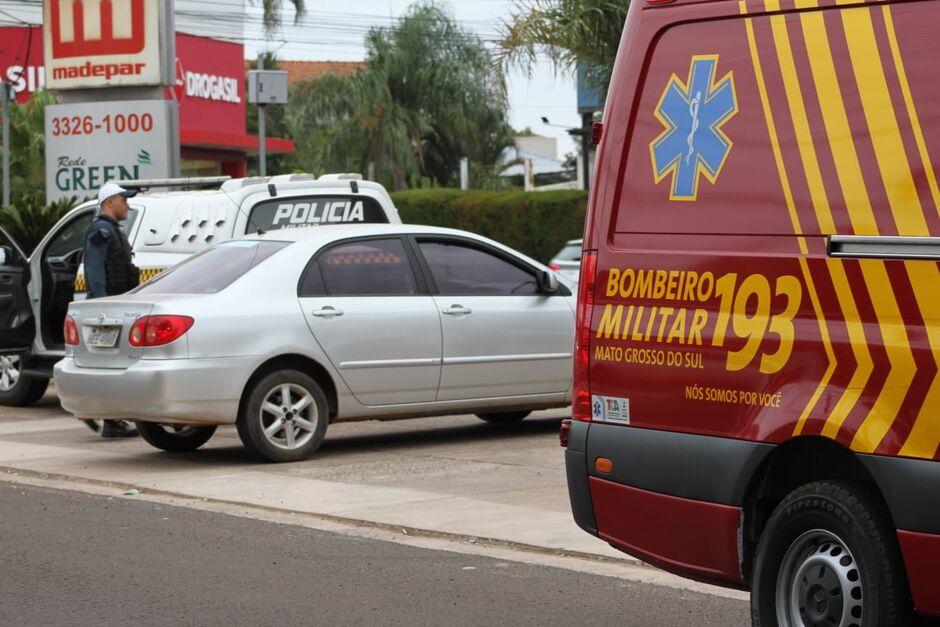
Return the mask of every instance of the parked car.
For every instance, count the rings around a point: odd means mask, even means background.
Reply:
[[[549,267],[558,275],[572,282],[578,282],[579,278],[583,239],[578,238],[567,241],[563,248],[550,260]]]
[[[221,243],[190,258],[125,295],[71,303],[64,325],[66,357],[55,366],[55,380],[63,408],[81,418],[132,418],[149,444],[168,451],[194,450],[207,441],[218,425],[235,423],[245,447],[270,461],[294,461],[309,455],[322,443],[328,423],[351,420],[473,413],[490,422],[521,421],[530,411],[570,404],[575,297],[547,267],[497,242],[464,231],[410,225],[350,225],[279,231]]]
[[[378,183],[362,180],[358,174],[325,174],[318,178],[307,173],[269,177],[186,179],[159,182],[178,186],[184,183],[211,181],[216,185],[213,189],[153,192],[133,197],[124,226],[144,280],[210,245],[251,233],[316,224],[373,223],[401,223],[398,213],[386,190]],[[68,304],[74,299],[84,299],[85,283],[81,261],[85,233],[97,210],[96,201],[88,201],[71,210],[50,231],[28,258],[7,233],[0,228],[0,251],[4,252],[0,267],[0,405],[26,406],[43,397],[54,365],[65,354],[62,330]],[[152,186],[151,182],[121,182],[126,187]]]

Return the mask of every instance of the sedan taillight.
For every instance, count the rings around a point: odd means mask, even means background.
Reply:
[[[130,331],[129,338],[130,345],[135,347],[146,346],[161,346],[174,341],[186,333],[194,323],[194,319],[188,316],[168,315],[143,316],[135,322]]]
[[[66,345],[77,346],[79,343],[79,334],[76,322],[71,316],[66,316],[64,323],[64,339]]]

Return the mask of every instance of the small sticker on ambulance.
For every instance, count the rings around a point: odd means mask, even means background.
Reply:
[[[592,395],[592,419],[596,421],[607,422],[612,422],[626,424],[630,424],[630,403],[628,398],[612,397],[608,397],[596,395]]]

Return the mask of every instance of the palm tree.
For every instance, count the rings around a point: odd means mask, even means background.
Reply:
[[[281,10],[285,0],[261,0],[261,4],[263,9],[263,22],[266,30],[271,31],[275,30],[280,25],[281,15]],[[302,17],[306,9],[304,0],[290,0],[294,7],[295,13],[295,24]],[[259,0],[252,0],[256,4]]]
[[[507,121],[507,107],[490,54],[477,36],[460,28],[441,6],[430,1],[414,5],[395,27],[372,29],[366,38],[367,56],[363,69],[347,77],[324,76],[294,89],[288,108],[287,122],[298,145],[299,162],[315,171],[346,169],[364,170],[372,162],[378,178],[397,189],[420,184],[424,178],[444,186],[458,182],[461,156],[476,164],[493,165],[512,142],[512,133]]]
[[[558,68],[571,70],[581,63],[594,68],[605,89],[609,83],[630,0],[517,0],[512,19],[504,24],[501,40],[497,42],[496,61],[505,67],[517,66],[532,72],[539,52],[545,52]]]

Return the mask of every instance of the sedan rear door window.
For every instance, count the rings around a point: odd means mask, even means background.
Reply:
[[[527,295],[538,294],[538,285],[535,275],[493,253],[475,247],[452,241],[418,241],[419,248],[425,259],[441,294],[446,295]]]
[[[332,296],[401,295],[413,295],[419,293],[416,277],[403,243],[400,239],[387,239],[360,240],[338,244],[319,255],[316,261],[322,280],[322,289]],[[318,279],[309,268],[305,275],[301,289],[318,289]]]

